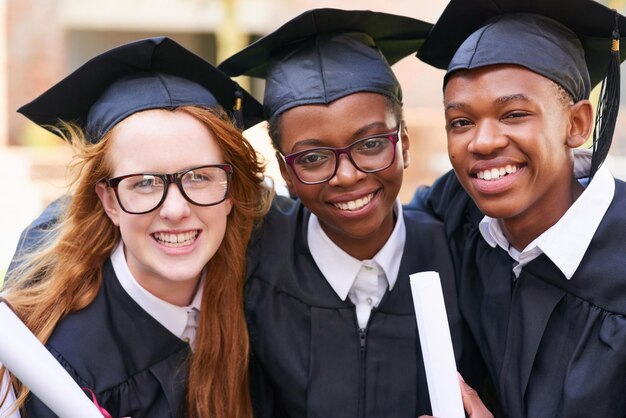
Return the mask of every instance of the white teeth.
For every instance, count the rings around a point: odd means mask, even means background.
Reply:
[[[176,247],[190,245],[197,237],[200,231],[196,230],[178,234],[159,232],[153,234],[153,237],[162,244],[167,246]]]
[[[487,180],[496,180],[508,174],[514,173],[518,170],[517,166],[511,165],[509,164],[503,167],[488,169],[477,172],[476,175],[477,178]]]
[[[333,203],[334,206],[342,210],[347,210],[351,211],[358,210],[362,208],[368,204],[372,199],[375,193],[370,193],[370,194],[362,198],[357,199],[349,202]]]

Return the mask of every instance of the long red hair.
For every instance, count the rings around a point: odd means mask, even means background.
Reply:
[[[252,416],[248,382],[249,343],[243,309],[243,292],[247,244],[254,227],[267,211],[272,193],[263,183],[263,166],[255,151],[222,111],[191,106],[186,106],[171,111],[186,112],[207,126],[221,148],[225,161],[233,165],[234,171],[229,194],[233,204],[222,245],[206,266],[207,273],[204,282],[203,297],[194,353],[190,356],[187,401],[188,416],[223,418]],[[111,175],[111,168],[106,157],[111,143],[111,132],[96,144],[90,144],[81,130],[70,124],[63,124],[59,131],[76,150],[75,157],[70,167],[74,174],[70,189],[72,193],[63,216],[50,234],[46,243],[25,258],[21,266],[12,273],[3,294],[31,331],[43,342],[47,341],[58,322],[71,312],[82,309],[93,301],[100,288],[102,277],[102,266],[121,237],[119,229],[108,218],[95,191],[95,184]],[[27,388],[13,378],[19,405],[23,404],[29,392]]]

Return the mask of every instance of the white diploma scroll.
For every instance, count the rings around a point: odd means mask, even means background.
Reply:
[[[61,418],[103,418],[102,414],[73,379],[41,343],[19,319],[11,309],[0,299],[0,362],[9,370],[24,384],[49,408]]]
[[[440,418],[465,418],[451,338],[440,279],[437,272],[430,271],[417,273],[410,275],[410,282],[424,363],[433,416]]]

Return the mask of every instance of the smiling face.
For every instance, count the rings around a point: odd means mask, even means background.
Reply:
[[[401,186],[405,164],[408,160],[409,138],[404,127],[401,140],[396,145],[396,158],[389,168],[373,173],[367,173],[357,170],[345,154],[341,155],[336,173],[329,181],[319,184],[302,184],[292,171],[281,161],[281,171],[288,186],[318,218],[322,227],[329,238],[345,251],[358,259],[372,258],[389,238],[394,226],[393,207]],[[280,123],[281,153],[285,155],[317,147],[343,148],[361,138],[373,135],[395,133],[400,122],[394,114],[386,96],[372,93],[357,93],[342,98],[327,105],[304,105],[287,110],[281,117]]]
[[[548,79],[519,66],[509,65],[497,65],[452,73],[446,86],[444,98],[449,157],[460,182],[482,211],[489,216],[502,219],[511,243],[523,246],[559,220],[583,189],[573,176],[572,149],[583,144],[591,129],[591,107],[587,99],[574,104],[565,102],[558,86]]]
[[[140,215],[128,214],[121,209],[112,189],[99,182],[96,190],[111,221],[119,227],[126,250],[125,254],[130,271],[138,282],[147,290],[164,300],[181,305],[189,304],[202,270],[218,249],[224,236],[231,203],[229,199],[215,206],[202,207],[194,205],[186,201],[175,184],[170,184],[165,201],[154,211]],[[188,168],[209,164],[223,163],[224,159],[216,140],[206,126],[190,115],[181,111],[149,110],[134,114],[116,125],[111,133],[111,144],[107,158],[112,169],[110,177],[139,173],[173,173]]]

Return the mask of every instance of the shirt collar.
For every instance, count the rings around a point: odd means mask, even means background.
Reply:
[[[318,219],[315,215],[311,214],[308,225],[307,239],[311,254],[318,267],[334,291],[342,300],[346,299],[360,269],[364,260],[359,260],[346,253],[331,240],[322,229]],[[395,226],[388,240],[378,253],[372,259],[382,270],[386,276],[390,290],[395,286],[406,239],[406,231],[403,217],[402,206],[398,198],[394,206],[394,212],[396,216]]]
[[[145,311],[173,334],[180,338],[187,324],[187,312],[193,308],[200,310],[204,277],[204,271],[198,289],[190,305],[183,307],[171,304],[157,297],[149,292],[140,285],[129,270],[124,253],[124,244],[120,241],[112,253],[110,258],[116,275],[122,287],[135,302]]]
[[[500,222],[496,219],[485,216],[478,226],[481,234],[487,243],[492,247],[499,246],[509,253],[514,259],[523,265],[543,253],[558,267],[568,280],[573,276],[584,256],[591,241],[613,198],[615,191],[615,182],[608,168],[603,165],[583,192],[556,224],[551,227],[529,244],[521,253],[513,254],[508,241],[504,235]],[[529,253],[535,255],[530,257],[523,257]]]

